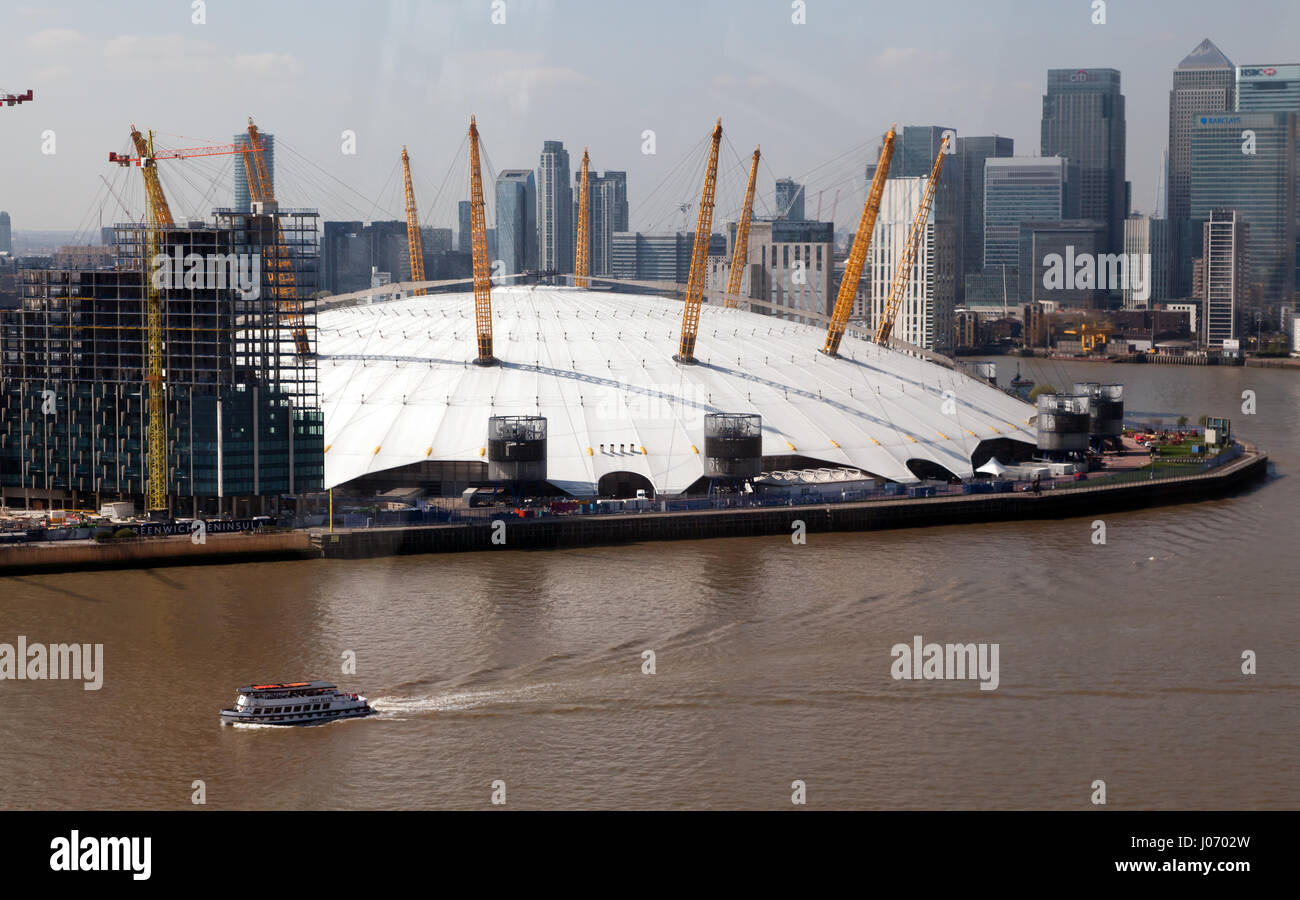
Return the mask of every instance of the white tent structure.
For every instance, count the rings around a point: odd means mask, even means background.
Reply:
[[[1033,445],[1037,439],[1029,420],[1035,409],[981,381],[913,355],[846,336],[838,359],[822,354],[825,330],[735,308],[707,305],[701,310],[695,366],[674,362],[682,315],[682,302],[666,297],[554,287],[508,286],[492,290],[496,366],[475,365],[474,298],[468,293],[403,297],[322,310],[318,315],[318,367],[325,424],[325,485],[333,487],[373,473],[427,461],[483,461],[489,416],[544,415],[548,424],[548,481],[574,496],[592,496],[605,474],[629,472],[644,476],[658,493],[681,493],[703,476],[703,417],[708,412],[757,413],[762,416],[764,457],[805,457],[829,466],[848,466],[903,483],[917,481],[908,461],[929,461],[958,476],[972,476],[971,455],[983,440],[1007,438]]]
[[[995,457],[991,457],[988,461],[976,469],[975,471],[979,473],[988,474],[996,477],[1001,475],[1008,471],[1010,468],[1002,464]]]

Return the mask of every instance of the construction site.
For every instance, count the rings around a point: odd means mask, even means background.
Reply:
[[[834,304],[795,310],[750,295],[777,262],[753,255],[750,236],[760,151],[755,148],[724,267],[711,257],[722,131],[720,118],[707,137],[687,284],[618,279],[591,274],[588,153],[577,174],[574,271],[496,276],[488,246],[484,156],[473,116],[464,143],[472,279],[428,281],[409,153],[400,155],[410,279],[335,297],[318,295],[318,212],[279,206],[265,155],[268,140],[251,121],[234,143],[165,151],[132,125],[132,153],[109,153],[110,163],[142,171],[144,220],[113,226],[113,267],[23,270],[20,309],[0,313],[0,468],[4,507],[51,511],[84,525],[97,512],[114,520],[243,519],[256,531],[267,514],[298,526],[374,523],[347,510],[378,507],[412,514],[392,523],[447,522],[483,502],[519,515],[692,509],[886,500],[1007,491],[1057,477],[1084,478],[1106,452],[1123,451],[1121,386],[1076,386],[1075,394],[1043,394],[1036,409],[975,370],[895,337],[895,324],[917,307],[919,262],[949,140],[944,136],[902,244],[890,288],[873,321],[854,313],[895,145],[895,128],[885,134]],[[217,208],[208,220],[174,220],[159,177],[160,162],[230,156],[246,188],[247,208]]]
[[[323,418],[318,402],[313,317],[302,301],[314,289],[317,251],[317,211],[280,208],[261,159],[258,129],[250,121],[247,144],[155,152],[150,137],[132,128],[135,155],[110,154],[110,162],[142,169],[147,199],[146,221],[113,226],[113,268],[22,270],[20,308],[0,313],[0,492],[7,507],[98,510],[109,501],[123,501],[150,517],[246,515],[276,511],[294,496],[321,490]],[[211,221],[175,222],[157,176],[157,161],[225,153],[240,156],[253,197],[251,210],[215,209]]]

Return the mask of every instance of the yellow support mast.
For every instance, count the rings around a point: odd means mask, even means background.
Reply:
[[[683,363],[695,363],[694,353],[700,315],[715,192],[718,156],[722,132],[720,116],[711,135],[711,146],[700,203],[691,264],[689,272],[678,354],[673,358]]]
[[[493,354],[492,317],[490,288],[491,282],[486,235],[485,212],[479,150],[479,135],[474,116],[471,116],[469,132],[470,145],[471,189],[471,227],[476,330],[478,355],[475,362],[480,365],[494,365],[497,361]]]
[[[575,286],[587,289],[590,264],[589,210],[588,180],[589,176],[589,159],[587,148],[584,147],[584,155],[582,160],[578,208],[578,217],[576,243]]]
[[[734,298],[741,291],[743,275],[747,260],[747,248],[755,190],[757,170],[760,158],[760,149],[757,145],[753,155],[741,217],[737,227],[728,283],[724,305],[728,307],[738,307],[738,301]]]
[[[148,410],[145,445],[147,458],[146,512],[167,511],[167,457],[165,415],[165,389],[163,365],[164,323],[162,294],[153,279],[153,260],[160,252],[160,221],[154,193],[146,190],[146,245],[143,268],[147,321],[147,362]],[[153,131],[149,132],[147,142],[143,142],[142,165],[154,163]]]
[[[916,258],[919,240],[926,223],[941,173],[949,139],[946,135],[942,141],[920,205],[913,221],[888,297],[887,302],[875,334],[875,341],[883,346],[888,344]]]
[[[421,236],[407,149],[404,144],[401,156],[404,177],[406,213],[408,236],[408,246],[412,281],[418,283],[425,281]],[[411,296],[423,296],[427,291],[423,288],[415,288]]]
[[[850,253],[846,263],[823,350],[828,355],[835,356],[846,328],[860,281],[888,174],[895,142],[896,126],[892,125],[885,136],[878,165],[863,209]]]

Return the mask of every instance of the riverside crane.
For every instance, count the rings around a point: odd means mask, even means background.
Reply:
[[[589,158],[585,146],[581,169],[576,243],[575,286],[587,289],[590,264],[589,214]]]
[[[883,141],[880,157],[860,219],[851,250],[846,263],[823,350],[827,355],[836,356],[852,310],[887,178],[895,142],[895,126],[892,124]]]
[[[487,246],[484,201],[479,152],[479,134],[474,116],[470,117],[469,142],[471,193],[471,226],[477,353],[476,364],[486,366],[498,363],[493,354],[490,265]]]
[[[109,161],[119,165],[140,167],[146,184],[145,253],[142,261],[146,311],[147,365],[145,380],[148,390],[145,435],[146,468],[145,505],[148,512],[166,511],[167,507],[166,495],[167,463],[165,436],[165,375],[163,365],[163,349],[165,341],[164,303],[161,291],[154,282],[151,264],[161,250],[161,229],[174,225],[157,173],[156,164],[157,159],[175,159],[241,153],[246,160],[251,150],[232,144],[164,151],[155,150],[152,130],[146,138],[132,124],[132,138],[138,157],[109,152]]]
[[[945,135],[942,141],[919,207],[912,224],[888,297],[886,305],[876,331],[875,340],[878,344],[888,345],[916,257],[920,235],[926,224],[947,151],[949,138]]]
[[[401,157],[404,177],[405,199],[408,239],[408,247],[412,282],[419,283],[425,281],[421,236],[408,155],[405,145],[403,145]],[[427,291],[423,288],[414,288],[412,296],[423,296]]]
[[[757,170],[760,158],[760,149],[757,145],[753,155],[741,217],[737,227],[724,306],[735,307],[739,305],[735,297],[741,291],[743,274],[747,260],[748,238],[750,227],[755,190]]]
[[[254,151],[242,155],[251,202],[260,206],[274,221],[274,239],[267,271],[272,284],[272,293],[284,324],[291,332],[297,356],[304,358],[311,354],[310,342],[304,323],[301,300],[297,296],[296,279],[279,217],[272,182],[262,152],[261,137],[251,117],[248,122],[249,147]]]
[[[701,197],[682,322],[682,328],[678,352],[674,357],[677,361],[688,364],[695,363],[694,353],[701,307],[714,200],[719,148],[722,135],[721,119],[719,116],[711,137],[711,145]]]

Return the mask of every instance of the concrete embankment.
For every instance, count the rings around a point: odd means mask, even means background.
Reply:
[[[173,566],[319,557],[305,531],[265,534],[209,534],[203,543],[194,543],[189,536],[150,537],[100,543],[89,541],[68,541],[0,546],[0,576],[37,572]]]
[[[1239,459],[1208,472],[1153,481],[1087,485],[1033,493],[962,495],[958,496],[770,508],[551,517],[524,520],[503,516],[505,544],[492,540],[502,530],[490,523],[362,529],[313,535],[328,558],[360,558],[425,553],[556,548],[632,542],[791,534],[795,521],[803,521],[807,532],[841,532],[1031,519],[1064,518],[1225,497],[1266,476],[1267,456],[1250,450]]]

